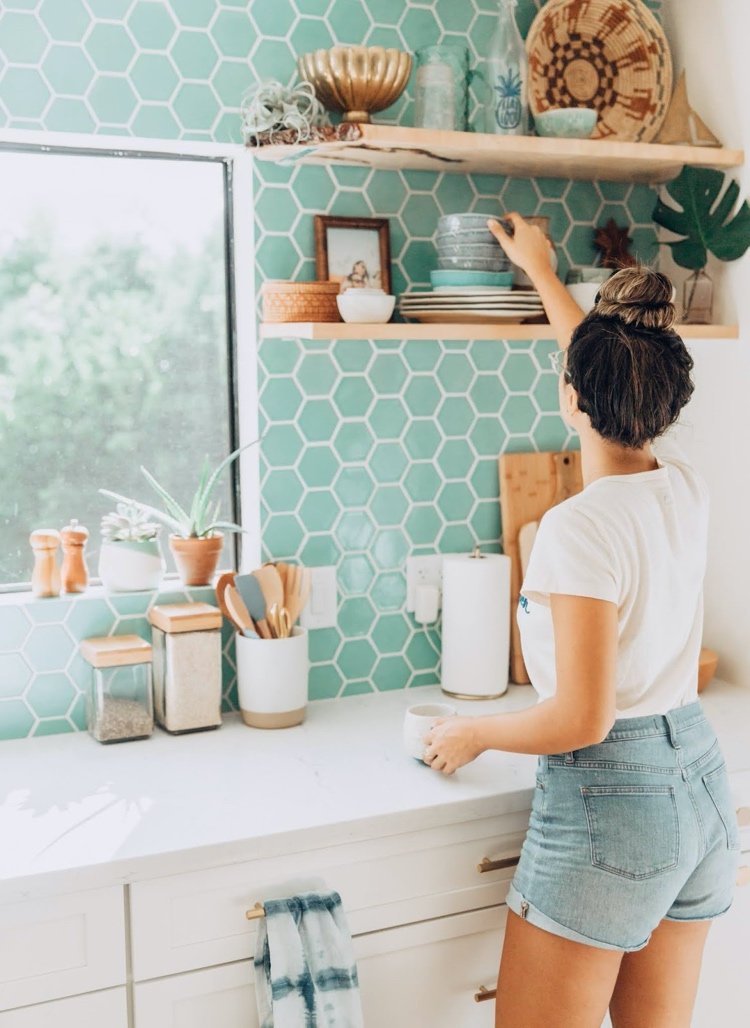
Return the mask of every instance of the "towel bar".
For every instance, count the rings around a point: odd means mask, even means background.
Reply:
[[[247,920],[256,919],[265,916],[265,909],[261,903],[256,902],[253,908],[247,910],[245,915]]]

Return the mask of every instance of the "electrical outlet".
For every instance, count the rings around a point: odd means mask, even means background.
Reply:
[[[431,555],[407,557],[406,564],[407,591],[406,606],[407,612],[413,612],[415,608],[416,588],[421,585],[437,587],[439,595],[439,605],[441,605],[442,575],[442,555],[438,554],[429,554]]]
[[[308,630],[335,627],[337,622],[337,592],[336,569],[332,566],[310,568],[311,574],[311,588],[309,600],[300,616],[300,626]]]

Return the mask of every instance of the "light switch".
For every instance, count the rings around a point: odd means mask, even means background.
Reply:
[[[337,620],[337,592],[336,569],[332,566],[310,568],[311,576],[311,590],[308,602],[300,617],[300,626],[308,630],[335,627]]]

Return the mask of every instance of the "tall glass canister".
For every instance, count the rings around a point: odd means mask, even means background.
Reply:
[[[529,118],[527,84],[528,80],[528,63],[525,46],[516,23],[516,12],[517,0],[500,0],[497,25],[490,42],[488,54],[485,64],[486,89],[485,110],[485,128],[488,133],[506,135],[528,135]]]
[[[459,44],[441,44],[421,48],[415,51],[416,64],[415,81],[415,127],[430,129],[463,131],[467,129],[468,109],[468,88],[470,76],[468,48]]]

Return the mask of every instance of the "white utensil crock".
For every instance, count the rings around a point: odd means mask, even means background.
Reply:
[[[236,635],[237,682],[241,715],[247,725],[259,728],[283,728],[303,723],[308,695],[308,680],[309,664],[307,631],[296,626],[290,637],[279,639],[257,639]]]

